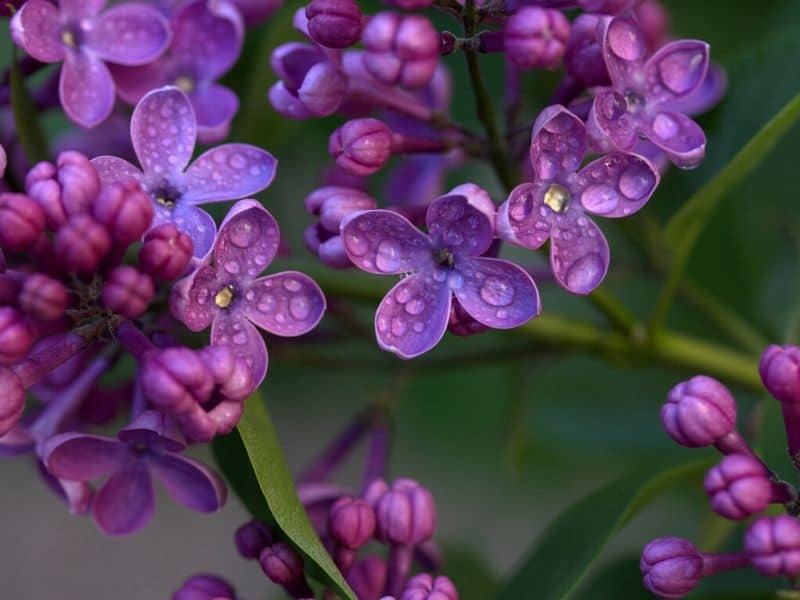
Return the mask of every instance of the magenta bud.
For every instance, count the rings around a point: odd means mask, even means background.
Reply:
[[[753,567],[766,576],[774,577],[778,576],[793,577],[800,575],[800,522],[794,517],[786,515],[782,515],[775,517],[762,517],[752,523],[745,534],[744,543],[744,548],[750,558]]]
[[[264,548],[260,554],[259,558],[259,562],[263,571],[268,578],[278,585],[288,588],[292,588],[299,582],[303,575],[303,564],[301,558],[289,545],[284,542],[278,542]]]
[[[736,402],[725,386],[711,377],[700,375],[677,385],[669,392],[667,401],[662,407],[660,413],[662,425],[669,436],[679,444],[689,447],[700,447],[712,445],[735,430],[736,420]]]
[[[224,345],[206,347],[199,350],[198,355],[206,366],[221,394],[227,398],[235,400],[243,400],[254,390],[254,383],[251,371],[243,360],[236,357],[230,346]]]
[[[310,36],[319,44],[330,48],[343,49],[358,42],[361,34],[362,15],[357,3],[353,0],[312,0],[305,10]]]
[[[583,85],[588,86],[607,85],[610,81],[601,46],[601,28],[604,17],[596,14],[585,13],[578,16],[573,23],[565,49],[564,58],[564,64],[568,73]]]
[[[139,253],[139,260],[141,268],[155,279],[162,281],[170,281],[184,274],[193,255],[193,244],[190,236],[179,230],[172,223],[166,223],[156,227],[147,233]]]
[[[236,596],[233,587],[222,578],[208,574],[199,574],[191,577],[184,582],[180,588],[173,593],[172,600],[235,600]]]
[[[0,306],[0,364],[12,364],[24,358],[34,343],[34,333],[22,314],[17,309],[7,306]]]
[[[108,276],[101,291],[100,301],[105,307],[118,314],[130,319],[136,318],[145,313],[155,292],[154,284],[150,276],[129,265],[122,265],[113,269]]]
[[[645,587],[654,594],[666,598],[679,598],[687,594],[697,586],[703,575],[703,556],[692,543],[685,539],[673,537],[654,539],[644,547],[640,561],[640,568]]]
[[[458,336],[465,337],[482,333],[488,331],[489,327],[475,320],[463,307],[459,301],[455,300],[452,302],[448,326],[448,331],[453,334]]]
[[[344,547],[355,550],[367,543],[372,537],[375,531],[376,523],[374,511],[366,501],[360,498],[350,497],[342,497],[331,507],[328,518],[328,530],[332,538]]]
[[[434,577],[426,573],[422,573],[410,579],[399,599],[400,600],[458,600],[458,593],[454,584],[449,578],[442,576]]]
[[[347,581],[357,596],[361,600],[379,600],[383,595],[383,591],[387,577],[387,566],[385,560],[378,556],[370,555],[358,561],[351,567],[346,576]]]
[[[129,179],[122,182],[105,186],[93,204],[93,213],[98,222],[106,227],[116,246],[126,246],[140,239],[150,226],[153,216],[153,210],[150,198],[142,189],[139,183],[133,179]]]
[[[392,132],[387,125],[377,119],[369,118],[362,118],[348,121],[332,133],[329,142],[329,152],[339,166],[354,174],[363,176],[370,175],[378,171],[389,159],[392,153]]]
[[[325,186],[316,190],[306,197],[304,204],[308,213],[320,216],[320,224],[328,231],[332,233],[339,233],[341,223],[343,218],[356,211],[374,209],[378,207],[374,199],[366,193],[358,189],[336,186]]]
[[[263,549],[274,542],[274,537],[268,526],[264,522],[254,519],[238,527],[235,533],[235,544],[240,555],[246,559],[258,559]]]
[[[0,196],[0,246],[7,250],[21,252],[26,250],[35,244],[44,231],[45,221],[44,213],[36,202],[25,194],[3,193]]]
[[[182,347],[172,347],[148,355],[144,360],[140,370],[140,378],[143,392],[155,408],[169,414],[178,415],[186,413],[193,409],[196,404],[205,402],[209,399],[214,388],[214,383],[211,373],[199,354],[188,348]]]
[[[778,400],[783,403],[800,403],[800,348],[793,346],[782,347],[775,345],[770,345],[762,354],[759,369],[762,381],[766,389]]]
[[[347,79],[336,65],[326,62],[318,62],[311,67],[306,74],[301,85],[297,90],[297,97],[304,107],[316,116],[326,116],[334,113],[339,107],[345,95],[347,87]]]
[[[723,458],[721,462],[709,470],[704,481],[704,488],[710,498],[712,509],[723,517],[733,520],[741,520],[764,510],[772,500],[772,483],[765,468],[760,461],[752,457],[738,454],[733,454]]]
[[[526,6],[507,19],[504,30],[504,46],[507,57],[518,66],[525,69],[540,68],[553,69],[557,67],[562,59],[570,32],[570,23],[560,10],[543,8],[536,6]]]
[[[105,227],[87,214],[81,214],[69,218],[67,222],[58,230],[55,240],[55,250],[60,260],[69,270],[84,274],[90,274],[95,271],[111,247],[111,239]]]
[[[439,33],[427,18],[417,15],[408,15],[389,12],[382,12],[373,16],[364,28],[361,39],[365,51],[363,55],[364,65],[371,75],[381,82],[391,86],[397,85],[408,88],[418,88],[427,84],[433,76],[439,61],[441,40]]]
[[[71,151],[64,151],[58,157],[56,163],[58,171],[58,180],[61,186],[61,200],[68,216],[87,212],[100,191],[101,184],[99,176],[94,166],[88,158],[79,152]]]
[[[419,544],[431,538],[435,532],[436,514],[435,503],[430,492],[411,479],[399,478],[388,488],[379,480],[372,483],[365,493],[366,500],[372,505],[376,515],[376,528],[375,537],[381,541],[403,546],[411,546]]]
[[[19,420],[24,410],[25,400],[25,389],[21,380],[12,369],[5,367],[0,367],[0,436],[6,434]]]
[[[21,309],[39,321],[52,321],[63,316],[70,300],[68,292],[64,285],[59,281],[40,273],[34,273],[26,278],[19,296],[19,304]]]

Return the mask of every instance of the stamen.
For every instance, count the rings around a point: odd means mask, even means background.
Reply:
[[[230,285],[223,288],[216,294],[215,299],[215,304],[220,308],[227,308],[231,304],[234,297],[234,293],[232,288]]]
[[[558,184],[551,184],[544,196],[544,204],[557,213],[562,213],[566,211],[571,197],[569,190],[563,186]]]

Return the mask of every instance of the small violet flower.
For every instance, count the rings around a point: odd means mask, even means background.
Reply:
[[[648,200],[657,186],[660,176],[656,168],[646,159],[635,154],[613,153],[596,160],[578,171],[586,150],[586,128],[579,118],[560,105],[545,108],[534,124],[530,152],[535,181],[515,187],[505,203],[498,209],[497,228],[500,238],[531,249],[539,248],[549,237],[551,264],[555,277],[564,288],[575,294],[588,294],[601,283],[607,272],[609,261],[608,244],[601,230],[586,216],[586,212],[606,217],[624,217],[638,211]]]
[[[704,83],[709,63],[709,44],[695,40],[678,40],[666,44],[646,60],[647,48],[645,37],[636,24],[626,18],[615,18],[603,22],[602,50],[612,85],[608,88],[600,88],[595,98],[587,124],[592,141],[603,149],[632,150],[640,137],[645,137],[665,152],[676,166],[687,169],[698,167],[705,155],[706,137],[701,127],[685,114],[678,103],[690,95]]]
[[[61,0],[58,6],[47,0],[28,0],[14,15],[11,22],[11,31],[14,41],[36,60],[46,63],[63,62],[60,77],[59,91],[61,103],[68,117],[81,126],[91,128],[106,119],[112,111],[115,99],[115,85],[106,62],[124,65],[143,65],[157,58],[168,47],[170,40],[169,22],[155,9],[142,3],[118,4],[101,13],[107,0]]]
[[[171,310],[191,331],[200,331],[211,325],[211,345],[229,345],[237,358],[243,359],[252,373],[255,386],[263,380],[267,367],[267,351],[263,338],[256,327],[281,336],[300,336],[313,329],[321,319],[326,305],[325,297],[317,284],[305,274],[290,271],[258,277],[274,258],[279,247],[279,228],[272,215],[254,200],[243,200],[236,203],[223,221],[213,249],[192,274],[175,284],[171,299]]]
[[[200,463],[180,455],[186,446],[180,434],[174,431],[169,418],[152,411],[146,411],[119,433],[117,439],[71,432],[52,437],[45,444],[43,460],[49,472],[62,479],[73,481],[88,481],[110,474],[109,478],[96,495],[92,507],[94,518],[101,530],[108,535],[126,535],[142,529],[154,514],[154,493],[150,475],[159,479],[171,497],[189,508],[202,512],[213,512],[222,507],[226,498],[226,486],[216,473]]]
[[[436,199],[427,210],[427,236],[403,216],[387,210],[372,210],[355,213],[343,221],[342,228],[345,249],[351,261],[362,270],[383,275],[411,273],[388,292],[376,311],[375,330],[379,345],[403,358],[412,358],[429,350],[441,340],[447,327],[454,297],[473,318],[490,327],[502,329],[516,327],[536,316],[540,310],[538,291],[531,277],[520,267],[505,260],[482,257],[493,241],[494,206],[487,193],[471,183],[454,188],[448,195]]]
[[[177,87],[168,86],[150,92],[136,105],[131,122],[131,137],[136,154],[143,167],[142,171],[125,160],[112,156],[102,156],[92,160],[104,184],[114,183],[129,177],[135,178],[150,195],[155,213],[150,229],[170,222],[191,237],[196,258],[207,254],[214,242],[216,227],[213,217],[195,205],[237,199],[259,192],[268,187],[275,175],[277,161],[269,152],[248,144],[225,144],[208,150],[189,165],[197,137],[197,123],[195,113],[188,97]]]

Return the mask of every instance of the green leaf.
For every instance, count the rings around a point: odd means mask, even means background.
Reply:
[[[307,571],[331,586],[343,599],[357,600],[314,530],[298,497],[293,480],[285,461],[281,447],[264,402],[257,392],[245,404],[244,413],[235,431],[214,441],[213,450],[219,465],[233,488],[253,515],[271,523],[281,531],[286,538],[304,558]]]
[[[490,568],[485,561],[485,557],[481,557],[470,550],[456,545],[444,544],[443,549],[445,560],[443,571],[454,583],[459,592],[459,600],[484,600],[495,597],[498,587],[498,583]]]
[[[49,155],[45,138],[39,119],[39,115],[27,89],[24,78],[19,68],[16,48],[12,48],[12,55],[10,67],[10,77],[11,105],[18,139],[28,159],[31,164],[48,159]]]
[[[610,539],[641,510],[659,494],[676,483],[704,472],[712,464],[708,459],[684,464],[668,469],[653,477],[640,471],[614,480],[573,504],[550,524],[531,551],[498,596],[502,600],[516,600],[535,597],[539,600],[556,600],[571,596]]]

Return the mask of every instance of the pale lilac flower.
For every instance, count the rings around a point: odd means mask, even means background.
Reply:
[[[136,178],[150,195],[155,213],[151,228],[169,222],[192,237],[195,257],[205,256],[213,244],[216,231],[215,222],[209,214],[198,208],[198,204],[237,199],[256,193],[266,188],[274,178],[277,162],[273,156],[264,150],[248,144],[226,144],[210,149],[189,164],[195,146],[197,129],[195,113],[187,96],[176,87],[165,87],[149,93],[141,100],[134,111],[131,123],[131,138],[143,171],[124,160],[113,156],[98,157],[92,160],[104,184],[116,182],[129,177]]]

